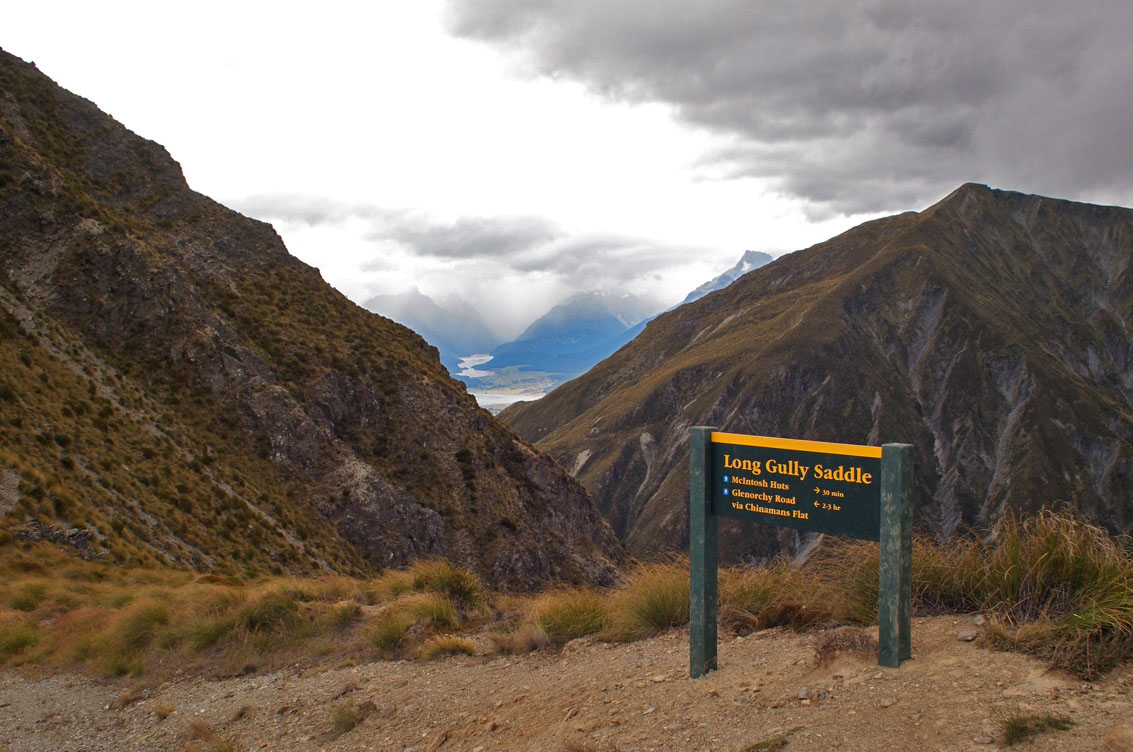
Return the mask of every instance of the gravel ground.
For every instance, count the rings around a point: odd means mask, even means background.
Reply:
[[[182,678],[135,690],[138,699],[123,703],[131,683],[100,681],[74,674],[37,676],[12,670],[0,675],[0,752],[77,750],[125,752],[132,750],[219,750],[230,739],[235,749],[448,751],[531,750],[593,752],[665,750],[737,751],[786,734],[785,750],[985,750],[998,748],[999,720],[1010,714],[1056,713],[1075,722],[1069,730],[1047,732],[1016,748],[1027,750],[1093,751],[1103,749],[1106,735],[1133,722],[1133,673],[1128,665],[1091,684],[1047,670],[1040,662],[1022,655],[988,651],[980,643],[956,639],[972,625],[962,616],[914,620],[914,657],[899,669],[879,669],[874,657],[841,656],[825,666],[816,666],[813,635],[774,630],[742,638],[721,636],[720,669],[699,680],[688,679],[688,633],[678,631],[636,643],[612,645],[590,640],[575,641],[562,649],[517,657],[461,656],[426,662],[383,662],[345,668],[274,673],[219,680]],[[335,729],[335,710],[349,710],[359,722],[348,732]]]

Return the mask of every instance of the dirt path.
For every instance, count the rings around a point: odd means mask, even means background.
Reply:
[[[0,748],[10,752],[29,750],[175,750],[216,748],[215,739],[237,738],[246,749],[443,751],[544,750],[643,751],[647,750],[738,751],[781,734],[789,734],[786,750],[984,750],[997,748],[997,718],[1012,712],[1061,714],[1076,722],[1070,730],[1042,734],[1018,749],[1081,751],[1102,750],[1104,737],[1116,726],[1133,723],[1133,670],[1126,666],[1091,684],[1046,671],[1036,660],[956,640],[956,633],[971,626],[959,616],[914,620],[914,659],[898,669],[880,669],[874,660],[849,655],[821,668],[814,665],[813,636],[777,631],[720,641],[720,669],[698,681],[687,678],[688,632],[674,632],[648,641],[619,645],[577,640],[562,650],[517,657],[488,656],[447,658],[431,662],[387,662],[301,675],[282,672],[216,681],[177,679],[146,691],[142,698],[122,708],[117,701],[127,685],[102,683],[74,675],[35,678],[12,672],[0,676]],[[336,734],[332,711],[348,703],[364,718],[353,730]],[[198,738],[212,730],[213,743]]]

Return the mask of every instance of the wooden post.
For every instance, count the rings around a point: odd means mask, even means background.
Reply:
[[[697,678],[717,668],[717,597],[718,575],[717,520],[711,510],[711,434],[716,428],[699,426],[690,430],[690,488],[689,505],[690,555],[690,677]]]
[[[912,444],[886,444],[882,446],[880,502],[879,623],[879,666],[898,667],[902,661],[911,657],[911,568],[912,546],[911,532],[912,520]]]

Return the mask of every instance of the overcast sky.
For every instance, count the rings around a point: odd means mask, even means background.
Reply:
[[[926,207],[965,181],[1086,201],[1133,205],[1133,5],[1128,0],[869,2],[838,0],[786,3],[743,0],[484,0],[357,3],[65,3],[42,0],[5,7],[0,47],[36,64],[65,87],[90,99],[134,131],[165,145],[183,166],[191,186],[244,213],[273,222],[293,252],[354,300],[416,287],[435,297],[460,294],[508,336],[574,290],[609,289],[656,295],[668,305],[736,261],[746,248],[778,253],[808,246],[873,216]]]

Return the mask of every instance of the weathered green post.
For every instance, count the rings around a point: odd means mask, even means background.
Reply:
[[[879,666],[898,667],[902,661],[911,657],[911,567],[912,481],[913,447],[908,444],[886,444],[882,447],[880,503],[879,624]]]
[[[695,679],[717,668],[717,613],[718,579],[717,516],[727,517],[802,530],[879,541],[879,665],[895,668],[911,656],[912,445],[892,443],[880,447],[717,432],[711,427],[693,427],[690,436],[690,674]]]
[[[690,445],[690,492],[689,501],[690,557],[690,676],[697,678],[717,668],[717,591],[718,581],[717,518],[712,513],[710,453],[711,434],[715,428],[699,426],[691,428]]]

